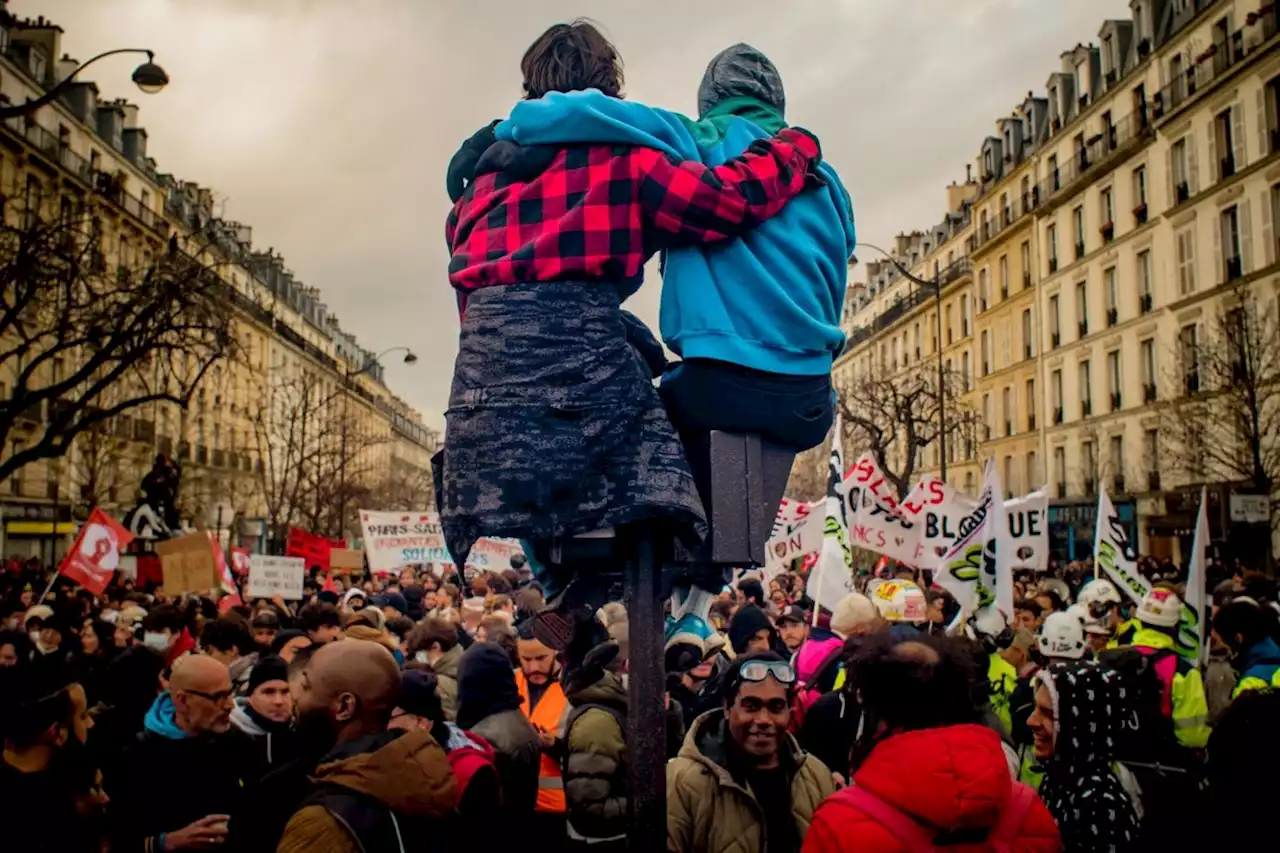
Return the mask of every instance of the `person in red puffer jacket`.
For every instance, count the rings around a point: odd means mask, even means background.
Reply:
[[[1030,788],[1013,780],[997,733],[980,724],[986,674],[977,672],[957,640],[924,635],[902,643],[888,636],[863,649],[853,666],[863,705],[862,731],[875,744],[854,775],[853,786],[830,796],[815,814],[802,853],[880,853],[944,850],[954,853],[993,851],[1016,853],[1056,853],[1063,850],[1056,825],[1047,808]]]

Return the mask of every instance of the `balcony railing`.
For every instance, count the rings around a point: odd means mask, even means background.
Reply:
[[[1215,43],[1192,64],[1160,90],[1152,99],[1153,117],[1157,123],[1167,122],[1180,112],[1194,97],[1233,71],[1249,56],[1266,46],[1276,34],[1276,4],[1272,3],[1263,17],[1255,17],[1255,23],[1262,22],[1262,30],[1246,44],[1248,24],[1230,35],[1225,41]]]
[[[1061,167],[1052,171],[1048,177],[1038,185],[1039,194],[1041,203],[1051,203],[1060,198],[1069,198],[1086,184],[1094,180],[1094,175],[1105,171],[1135,148],[1154,132],[1144,107],[1139,108],[1089,140],[1084,147]]]

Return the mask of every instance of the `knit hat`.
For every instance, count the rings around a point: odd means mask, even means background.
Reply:
[[[374,600],[375,605],[381,608],[390,606],[402,615],[408,613],[409,608],[405,596],[397,592],[390,592],[377,596]]]
[[[837,603],[830,620],[830,629],[837,634],[846,637],[855,633],[859,627],[874,623],[879,617],[878,610],[867,596],[857,593],[849,593]]]
[[[419,670],[404,670],[401,675],[401,692],[398,707],[411,714],[431,720],[443,719],[442,704],[437,692],[438,681],[435,674]]]
[[[251,695],[263,684],[274,681],[287,681],[287,666],[281,658],[273,654],[261,658],[254,664],[250,672],[247,691],[247,695]]]
[[[459,663],[458,678],[458,706],[456,722],[459,727],[469,729],[490,715],[503,711],[520,709],[521,700],[516,684],[511,661],[504,650],[494,643],[474,643],[463,655]]]
[[[336,591],[328,589],[323,589],[317,593],[316,598],[318,601],[334,605],[339,605],[340,599]]]
[[[752,638],[761,630],[768,630],[773,633],[774,629],[765,612],[755,605],[745,605],[739,609],[730,622],[728,633],[734,651],[738,654],[743,654]]]

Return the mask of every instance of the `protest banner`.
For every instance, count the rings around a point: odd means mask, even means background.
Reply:
[[[995,603],[995,556],[997,527],[988,525],[994,514],[998,517],[1002,502],[998,475],[992,460],[984,473],[983,488],[976,507],[957,527],[958,537],[944,556],[943,563],[935,578],[936,583],[949,591],[956,598],[964,612],[969,614]]]
[[[825,502],[824,533],[817,564],[810,573],[805,590],[813,602],[813,624],[817,624],[820,606],[824,602],[828,610],[833,610],[839,600],[853,588],[853,558],[849,537],[842,443],[842,424],[838,416],[834,428],[834,436],[829,461],[827,498]]]
[[[849,470],[845,479],[846,492],[850,496],[847,505],[853,510],[849,516],[849,539],[852,544],[911,565],[916,563],[920,543],[919,526],[902,512],[896,497],[875,460],[869,453],[864,453]]]
[[[308,564],[304,559],[296,557],[281,557],[255,554],[250,557],[250,567],[246,592],[247,596],[252,599],[262,598],[269,599],[277,595],[286,600],[301,600],[303,596],[303,586]]]
[[[1209,648],[1206,626],[1209,618],[1207,579],[1208,550],[1211,544],[1207,512],[1207,493],[1203,486],[1192,546],[1185,600],[1177,639],[1180,653],[1195,664],[1207,665]]]
[[[1048,519],[1049,501],[1047,488],[1043,488],[1025,496],[1004,502],[1005,523],[1001,526],[998,553],[1002,565],[1012,572],[1030,570],[1039,572],[1047,570],[1049,559],[1049,540]]]
[[[973,514],[978,505],[977,501],[934,477],[926,475],[902,502],[901,510],[910,518],[918,522],[919,530],[918,555],[915,566],[936,572],[942,569],[945,556],[961,535],[961,524]]]
[[[221,588],[221,578],[217,570],[213,552],[215,545],[211,541],[207,532],[194,532],[184,536],[159,542],[154,546],[161,565],[165,594],[180,595],[188,593],[198,593]]]
[[[869,452],[863,454],[846,473],[846,480],[852,479],[864,495],[874,497],[882,504],[892,510],[897,510],[899,502],[891,484],[887,480],[873,456]]]
[[[446,547],[438,514],[433,512],[392,512],[361,510],[360,514],[369,569],[375,573],[388,573],[406,565],[432,563],[452,563],[452,558]]]
[[[289,556],[303,558],[308,568],[316,566],[327,572],[331,568],[330,553],[332,548],[345,548],[347,544],[346,539],[332,539],[297,528],[290,527],[287,536],[285,554]]]
[[[69,578],[96,595],[101,595],[109,584],[113,574],[120,567],[121,553],[134,538],[127,530],[96,507],[82,527],[60,566],[58,574]],[[36,601],[43,601],[43,595]]]
[[[510,561],[512,557],[523,553],[523,547],[517,539],[494,537],[482,537],[476,541],[468,555],[466,568],[474,572],[491,572],[496,573],[511,568]]]
[[[1129,539],[1127,530],[1104,487],[1099,494],[1096,525],[1094,554],[1095,564],[1095,578],[1103,574],[1136,604],[1140,604],[1143,598],[1152,589],[1148,580],[1138,571],[1136,549]]]
[[[823,502],[808,503],[784,498],[780,505],[771,536],[766,545],[766,561],[763,574],[767,580],[789,569],[794,560],[819,551],[822,546],[824,521]]]
[[[358,549],[338,548],[331,548],[330,553],[330,564],[332,569],[342,572],[359,571],[364,569],[364,552]]]

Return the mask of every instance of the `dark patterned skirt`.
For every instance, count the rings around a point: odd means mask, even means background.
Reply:
[[[441,520],[448,547],[460,566],[477,537],[494,535],[542,541],[647,520],[663,521],[688,538],[700,539],[705,534],[705,516],[683,449],[652,383],[652,372],[628,344],[617,291],[607,283],[553,282],[481,289],[469,296],[456,363],[437,482]]]

